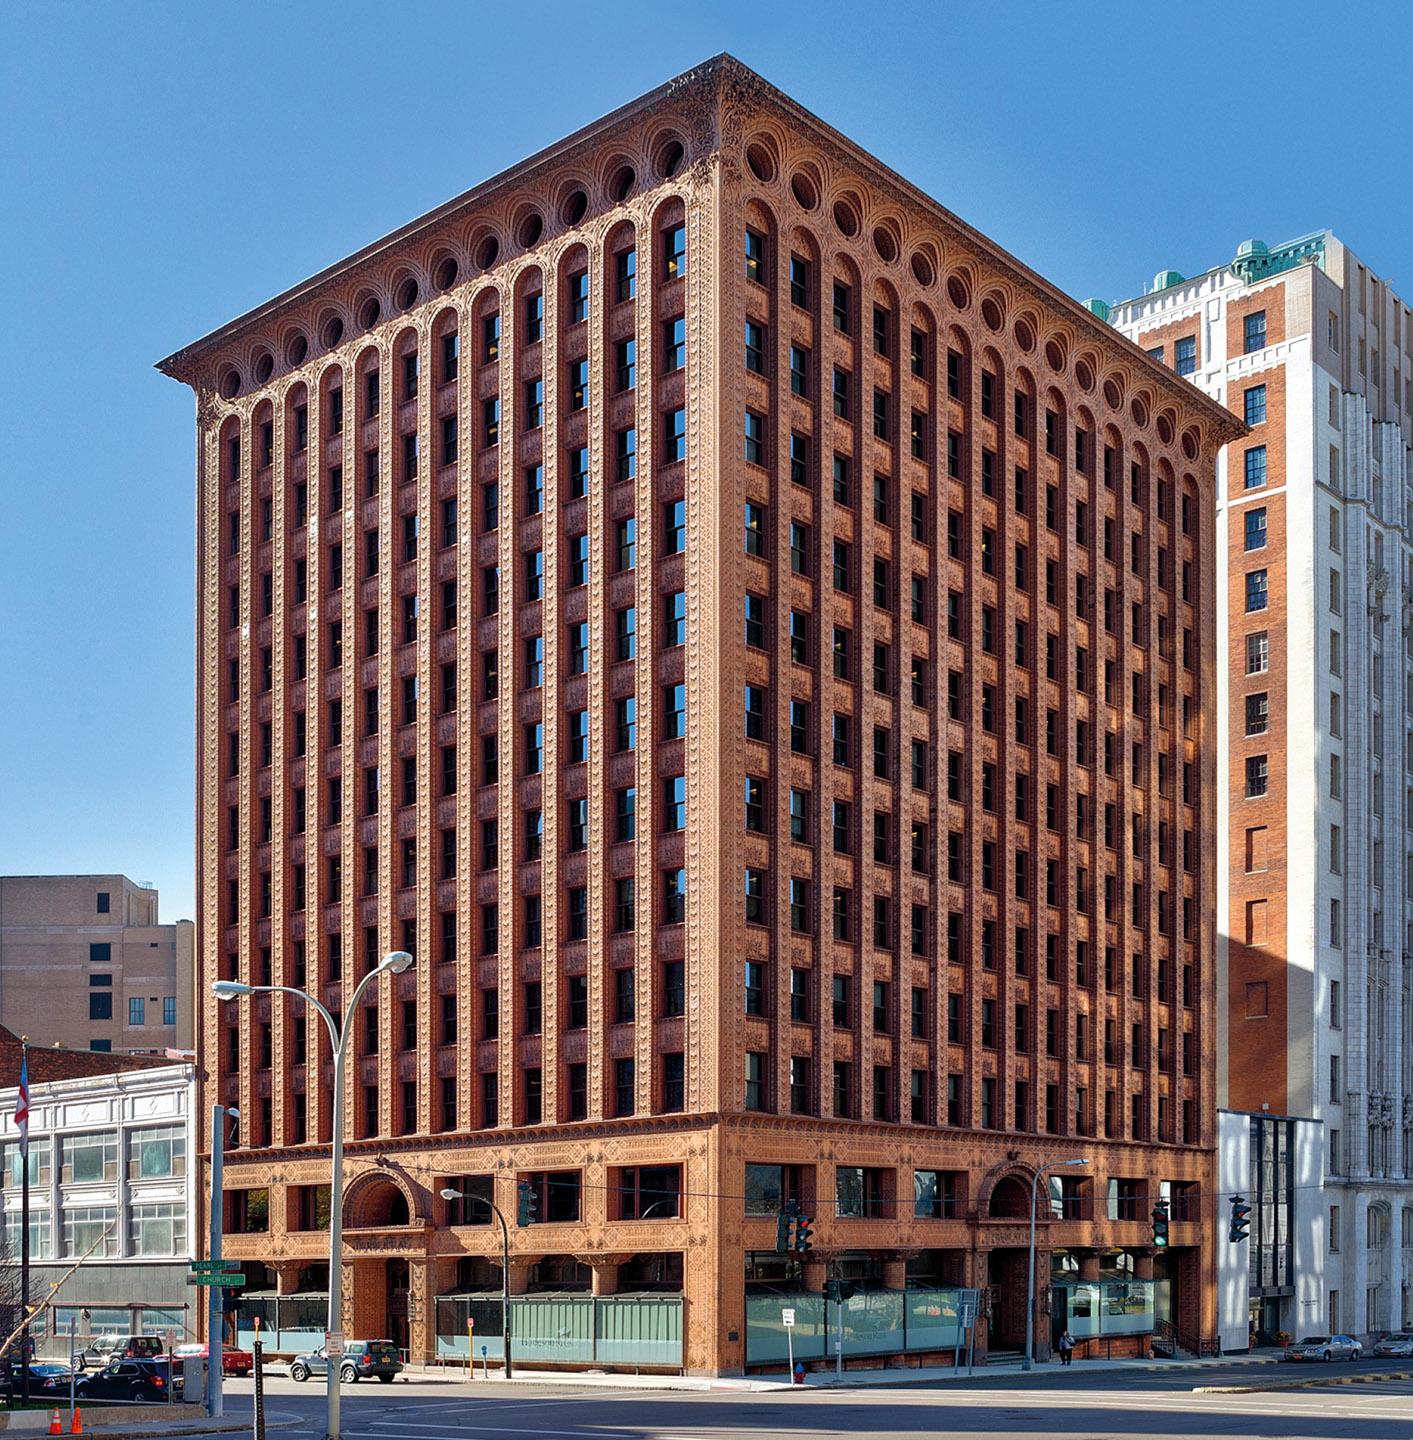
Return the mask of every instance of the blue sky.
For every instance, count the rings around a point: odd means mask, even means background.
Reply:
[[[1333,24],[1309,7],[1006,0],[930,3],[697,4],[273,3],[6,3],[0,6],[0,254],[6,334],[0,349],[0,873],[121,871],[161,886],[164,918],[193,914],[193,406],[189,394],[151,369],[157,359],[319,268],[709,55],[727,49],[1077,297],[1137,294],[1160,267],[1192,273],[1229,258],[1244,237],[1275,242],[1330,225],[1379,273],[1402,279],[1413,227],[1407,182],[1413,99],[1403,68],[1413,25],[1400,4],[1345,3]]]

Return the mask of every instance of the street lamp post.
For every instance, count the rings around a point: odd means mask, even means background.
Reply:
[[[394,951],[361,978],[338,1024],[324,1005],[315,996],[291,986],[256,986],[234,981],[215,981],[211,991],[224,1002],[264,993],[286,993],[304,1001],[319,1013],[330,1036],[334,1069],[331,1158],[328,1331],[337,1333],[341,1324],[341,1277],[344,1102],[345,1065],[348,1040],[354,1029],[351,1020],[366,989],[383,974],[401,974],[414,964],[414,957],[406,951]],[[341,1364],[327,1356],[327,1411],[325,1440],[340,1440]]]
[[[482,1197],[474,1197],[449,1187],[440,1190],[441,1198],[449,1201],[458,1200],[470,1200],[488,1207],[500,1224],[502,1236],[502,1313],[503,1375],[506,1380],[513,1378],[511,1347],[512,1326],[510,1304],[508,1227],[504,1215],[492,1200]]]
[[[1050,1170],[1066,1166],[1083,1166],[1089,1163],[1087,1159],[1080,1158],[1042,1163],[1034,1172],[1031,1187],[1026,1316],[1026,1339],[1022,1367],[1026,1371],[1033,1369],[1035,1303],[1036,1273],[1036,1236],[1038,1183]]]
[[[223,1162],[226,1119],[240,1120],[239,1109],[214,1104],[211,1112],[212,1138],[208,1259],[214,1263],[212,1277],[219,1277],[223,1237]],[[224,1413],[222,1349],[225,1299],[225,1288],[212,1282],[208,1285],[207,1304],[208,1349],[207,1354],[207,1413],[212,1418],[220,1418]]]

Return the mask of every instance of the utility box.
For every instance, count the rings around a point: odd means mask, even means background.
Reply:
[[[182,1400],[189,1403],[204,1403],[206,1396],[207,1375],[209,1362],[207,1356],[188,1356],[177,1362],[181,1367],[180,1392]]]

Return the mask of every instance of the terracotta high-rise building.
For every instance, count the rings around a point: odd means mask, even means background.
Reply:
[[[1250,433],[1219,458],[1217,544],[1225,565],[1215,598],[1219,638],[1218,1101],[1259,1117],[1252,1136],[1281,1116],[1311,1120],[1324,1130],[1323,1156],[1297,1157],[1295,1144],[1271,1131],[1268,1193],[1257,1197],[1252,1255],[1232,1258],[1250,1284],[1250,1315],[1259,1331],[1325,1329],[1369,1335],[1413,1324],[1413,954],[1413,874],[1408,837],[1413,818],[1413,518],[1409,498],[1413,436],[1413,311],[1334,234],[1321,230],[1282,244],[1243,243],[1232,260],[1193,277],[1161,270],[1150,293],[1104,309],[1117,327],[1247,421]]]
[[[736,62],[723,56],[671,82],[183,350],[162,365],[199,395],[201,974],[311,987],[335,1010],[378,954],[403,946],[419,963],[353,1016],[346,1331],[394,1335],[419,1356],[498,1345],[499,1238],[478,1196],[510,1215],[517,1335],[527,1357],[730,1371],[783,1358],[780,1294],[797,1296],[797,1353],[818,1357],[825,1262],[869,1290],[849,1316],[848,1353],[936,1350],[953,1339],[958,1286],[983,1290],[982,1346],[1021,1343],[1030,1180],[1042,1161],[1086,1158],[1047,1183],[1040,1227],[1043,1346],[1053,1323],[1127,1344],[1169,1319],[1190,1345],[1214,1335],[1207,1197],[1213,1157],[1213,455],[1238,424],[1088,312]],[[319,1328],[331,1065],[318,1021],[286,997],[202,1013],[208,1089],[247,1116],[241,1148],[226,1161],[228,1252],[271,1269],[242,1312]],[[796,1201],[814,1226],[804,1263],[775,1251],[778,1213]],[[1154,1258],[1148,1217],[1160,1195],[1172,1203],[1171,1250]],[[521,1182],[537,1197],[536,1224],[515,1225]]]

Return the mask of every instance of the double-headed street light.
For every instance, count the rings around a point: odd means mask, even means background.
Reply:
[[[1063,1167],[1084,1166],[1089,1163],[1086,1158],[1043,1162],[1034,1172],[1031,1185],[1026,1318],[1026,1337],[1022,1368],[1027,1371],[1033,1368],[1036,1271],[1037,1192],[1040,1179],[1051,1170]]]
[[[332,1125],[328,1311],[327,1330],[336,1333],[341,1329],[341,1280],[344,1101],[345,1065],[348,1040],[353,1030],[351,1020],[365,991],[379,976],[404,974],[414,963],[414,957],[404,950],[390,953],[361,979],[344,1011],[341,1024],[315,996],[292,986],[252,985],[230,980],[212,982],[212,993],[224,1002],[267,993],[286,993],[304,1001],[322,1017],[330,1037],[334,1069]],[[341,1365],[336,1357],[327,1357],[327,1440],[340,1440]]]
[[[486,1197],[472,1196],[450,1187],[440,1189],[440,1197],[448,1201],[460,1201],[482,1205],[491,1211],[500,1225],[502,1236],[502,1315],[503,1375],[506,1380],[513,1378],[511,1347],[512,1328],[510,1303],[508,1225],[503,1214],[493,1201]],[[469,1355],[468,1363],[474,1373],[474,1355]]]

